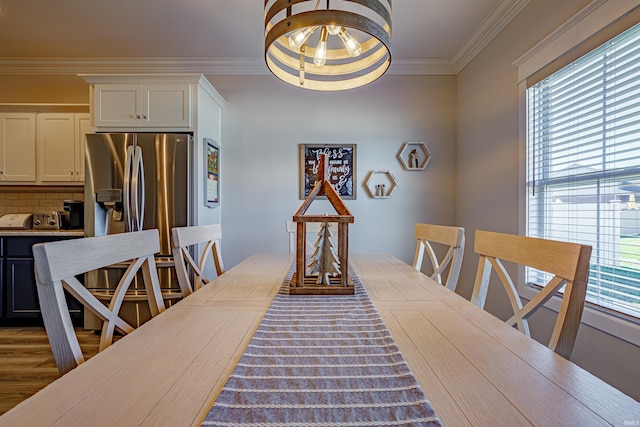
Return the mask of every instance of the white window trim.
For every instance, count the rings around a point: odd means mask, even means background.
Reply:
[[[640,4],[640,0],[594,0],[573,17],[514,62],[514,66],[518,67],[519,93],[519,138],[520,144],[519,159],[520,163],[519,184],[520,191],[519,208],[519,229],[521,234],[526,234],[526,157],[527,135],[526,128],[527,124],[526,109],[526,79],[539,70],[557,58],[570,50]],[[583,323],[635,345],[640,346],[640,323],[625,319],[590,307],[586,304],[582,319]],[[524,268],[520,268],[518,272],[518,291],[521,296],[530,300],[538,292],[531,287],[524,284]],[[560,307],[560,298],[554,297],[547,302],[544,306],[557,312]]]

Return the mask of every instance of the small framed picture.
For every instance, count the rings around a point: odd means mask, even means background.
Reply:
[[[300,187],[299,198],[304,199],[308,196],[318,181],[319,173],[319,165],[321,154],[327,154],[328,162],[326,166],[329,181],[342,199],[356,199],[356,144],[300,144],[299,148],[300,152]],[[318,198],[326,198],[326,196],[319,195]]]
[[[205,206],[211,208],[219,207],[220,201],[220,147],[214,140],[207,138],[204,139],[205,155]]]

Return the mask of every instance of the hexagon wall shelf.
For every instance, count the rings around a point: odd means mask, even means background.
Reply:
[[[405,142],[403,145],[398,155],[398,158],[402,164],[403,168],[407,170],[425,170],[431,158],[431,154],[428,149],[425,143],[421,142]]]
[[[386,198],[390,198],[397,187],[397,181],[393,174],[388,170],[373,170],[370,171],[366,180],[365,185],[371,197],[379,199]],[[379,188],[383,193],[375,191]],[[385,187],[378,187],[378,185],[383,186]],[[386,188],[388,183],[388,191]]]

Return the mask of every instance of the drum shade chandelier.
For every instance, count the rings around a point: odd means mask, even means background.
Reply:
[[[390,44],[391,38],[391,0],[265,0],[264,18],[265,32],[265,62],[274,75],[289,84],[312,90],[335,91],[356,88],[372,82],[384,74],[390,66],[391,58]]]

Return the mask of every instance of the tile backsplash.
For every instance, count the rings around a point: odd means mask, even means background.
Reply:
[[[9,213],[32,213],[50,211],[63,211],[63,200],[84,200],[84,190],[82,186],[42,186],[38,187],[10,186],[0,186],[0,216]]]

